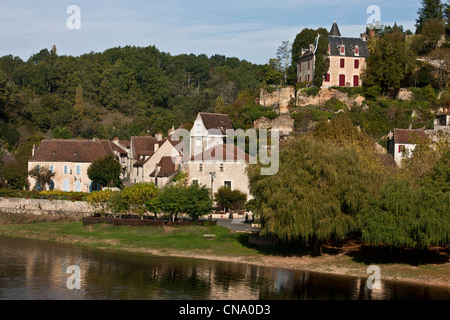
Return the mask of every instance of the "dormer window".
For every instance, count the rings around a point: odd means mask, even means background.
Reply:
[[[343,43],[340,47],[340,53],[341,55],[345,55],[345,46]]]
[[[356,45],[354,49],[354,52],[355,56],[359,56],[359,46]]]

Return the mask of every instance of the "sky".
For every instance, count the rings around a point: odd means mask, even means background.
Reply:
[[[330,29],[335,18],[343,37],[359,37],[365,30],[366,24],[378,18],[382,25],[392,25],[396,23],[414,32],[417,11],[421,5],[421,0],[341,0],[337,1],[325,0],[149,0],[130,0],[126,1],[112,0],[53,0],[49,1],[29,0],[0,0],[0,56],[9,55],[17,56],[24,60],[44,48],[51,49],[54,44],[59,55],[77,56],[91,52],[101,52],[110,48],[129,45],[143,47],[154,45],[161,51],[174,55],[183,54],[205,54],[209,56],[216,54],[234,57],[258,64],[264,64],[276,56],[277,49],[283,41],[293,42],[297,34],[304,28],[315,29],[321,27]],[[79,12],[68,9],[73,5],[78,6]],[[380,10],[369,10],[374,5]]]

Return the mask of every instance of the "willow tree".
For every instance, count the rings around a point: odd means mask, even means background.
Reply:
[[[369,208],[362,210],[360,218],[363,242],[375,245],[384,245],[392,247],[405,247],[423,249],[433,246],[446,245],[450,239],[450,192],[437,192],[434,190],[426,188],[415,188],[409,181],[403,180],[393,180],[385,185],[380,198],[373,199]]]
[[[369,184],[369,176],[361,167],[357,152],[349,148],[345,148],[329,141],[320,140],[309,134],[286,142],[280,150],[279,169],[277,175],[265,176],[260,174],[260,164],[250,166],[248,171],[250,183],[250,189],[255,198],[256,213],[260,215],[262,227],[261,234],[274,237],[289,243],[300,240],[314,245],[315,254],[321,254],[321,242],[333,239],[344,239],[348,233],[354,230],[358,227],[357,215],[364,206]]]

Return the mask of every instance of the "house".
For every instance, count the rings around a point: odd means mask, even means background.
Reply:
[[[429,139],[427,135],[423,129],[394,129],[394,132],[389,132],[388,147],[388,153],[392,154],[393,157],[398,166],[402,166],[401,165],[402,160],[410,154],[415,148],[417,144],[420,140],[427,140]]]
[[[67,140],[55,139],[53,140],[43,140],[37,149],[33,145],[32,156],[28,161],[28,172],[36,167],[41,168],[45,167],[55,173],[51,183],[47,188],[51,190],[82,192],[90,192],[99,188],[88,178],[87,170],[91,163],[98,159],[108,155],[112,155],[119,159],[121,151],[117,151],[112,142],[104,140]],[[40,187],[32,177],[28,177],[30,187],[40,190]]]
[[[182,170],[188,173],[188,185],[197,184],[206,186],[211,189],[213,195],[222,186],[227,186],[233,189],[237,189],[247,194],[249,200],[251,197],[249,187],[249,181],[246,171],[249,161],[249,155],[232,144],[223,144],[210,147],[203,152],[195,156],[191,157],[190,161],[183,163]]]
[[[130,176],[131,161],[130,156],[130,142],[125,140],[120,140],[116,136],[112,142],[111,146],[113,150],[116,154],[122,167],[121,179],[124,179]]]
[[[225,114],[208,113],[200,112],[197,117],[190,132],[190,145],[191,155],[196,155],[215,145],[220,145],[226,143],[226,130],[233,129],[229,116]]]
[[[173,141],[170,137],[162,138],[162,133],[157,133],[155,137],[149,136],[133,136],[130,141],[131,159],[132,166],[130,174],[130,183],[153,182],[157,186],[162,186],[168,183],[178,171],[181,160],[181,156],[180,151],[175,147],[182,141]]]
[[[365,36],[357,38],[342,37],[337,24],[335,20],[329,33],[328,40],[329,44],[327,54],[329,62],[329,70],[324,76],[322,87],[327,88],[335,86],[348,87],[358,87],[362,85],[361,76],[362,72],[366,65],[366,59],[369,55],[369,52]],[[297,61],[297,81],[310,83],[314,81],[314,71],[317,48],[320,35],[318,35],[314,44],[310,44],[309,48],[302,49],[301,55]]]

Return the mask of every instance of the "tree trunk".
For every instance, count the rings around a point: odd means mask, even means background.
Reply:
[[[314,255],[319,256],[321,256],[323,253],[321,245],[321,242],[315,234],[313,237],[313,239]]]

